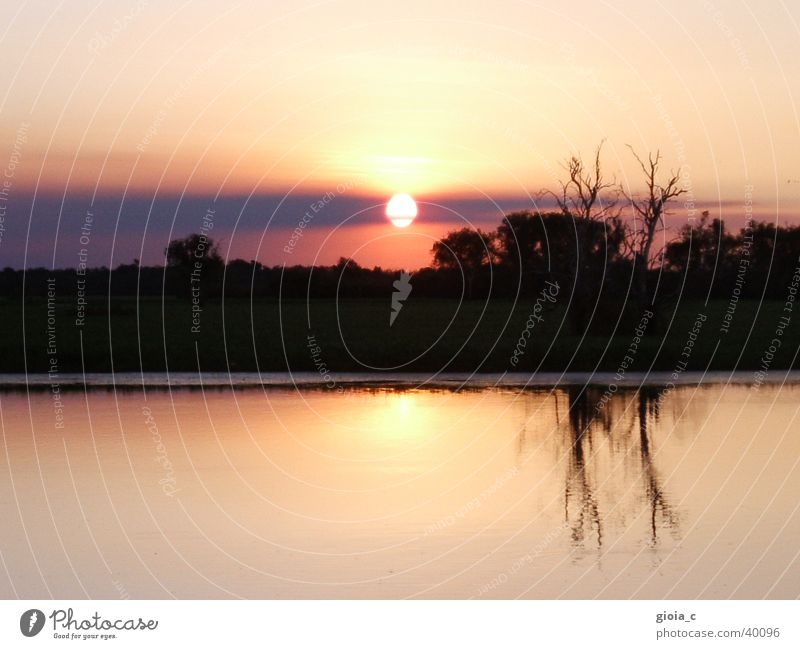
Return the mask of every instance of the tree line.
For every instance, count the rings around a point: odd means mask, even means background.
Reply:
[[[558,282],[574,329],[582,333],[590,321],[606,322],[617,318],[622,310],[639,311],[679,298],[728,299],[735,285],[741,298],[784,299],[800,256],[800,227],[750,221],[738,231],[727,230],[724,221],[706,213],[690,220],[667,241],[664,221],[671,202],[685,192],[679,171],[664,172],[659,152],[642,158],[632,151],[640,169],[643,189],[635,194],[603,175],[600,145],[589,163],[574,155],[564,163],[564,178],[556,192],[546,192],[557,207],[549,211],[518,211],[505,216],[495,230],[487,232],[477,228],[463,228],[449,232],[432,246],[430,266],[414,272],[411,282],[415,297],[481,299],[491,298],[530,299],[548,282]],[[260,262],[237,259],[225,263],[212,239],[195,234],[171,242],[165,251],[165,266],[143,266],[137,261],[114,268],[86,269],[81,278],[86,296],[162,296],[178,299],[199,295],[205,300],[224,297],[288,299],[323,298],[387,298],[400,271],[377,267],[369,269],[343,257],[335,266],[268,266]],[[77,269],[50,270],[38,268],[24,272],[24,295],[45,296],[47,278],[55,277],[59,295],[69,295],[76,285]],[[0,272],[0,296],[23,296],[23,271],[7,268]]]

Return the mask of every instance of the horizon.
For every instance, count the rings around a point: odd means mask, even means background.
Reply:
[[[329,193],[334,197],[315,213],[299,244],[288,254],[284,248],[299,220],[325,194],[193,196],[168,195],[150,196],[99,196],[77,193],[66,196],[43,192],[37,195],[18,192],[9,197],[7,212],[33,215],[30,237],[28,233],[28,219],[0,221],[0,268],[29,269],[45,267],[59,269],[76,267],[81,250],[86,249],[92,267],[116,267],[139,259],[142,265],[155,265],[164,260],[164,250],[170,241],[202,230],[205,211],[215,204],[214,228],[207,233],[218,245],[221,256],[228,262],[235,259],[254,260],[267,266],[296,265],[333,265],[343,256],[365,267],[420,268],[430,265],[432,244],[449,232],[462,227],[494,229],[507,214],[516,211],[546,212],[558,209],[550,197],[475,196],[415,197],[420,214],[408,228],[393,229],[385,218],[383,197],[348,191]],[[689,209],[679,199],[666,218],[666,240],[671,239],[690,217],[698,220],[705,209],[737,231],[745,224],[745,201],[727,203],[694,201]],[[800,224],[800,218],[776,214],[765,205],[753,204],[752,219],[785,226]],[[88,238],[81,244],[86,215],[93,213]],[[19,245],[9,250],[12,241]]]

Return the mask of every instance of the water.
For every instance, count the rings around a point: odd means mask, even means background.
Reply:
[[[203,381],[205,388],[170,388],[153,378],[144,392],[135,375],[114,390],[95,376],[91,390],[62,388],[57,402],[48,390],[0,392],[3,441],[0,468],[0,596],[30,598],[518,598],[794,598],[800,596],[800,500],[800,441],[796,422],[800,384],[769,384],[753,390],[740,375],[735,382],[680,385],[666,391],[651,382],[638,389],[618,386],[613,396],[602,384],[585,390],[568,379],[558,388],[519,388],[520,381],[485,379],[457,391],[441,387],[465,377],[445,377],[420,389],[401,381],[386,389],[367,379],[326,388],[284,386],[254,387],[248,382]]]

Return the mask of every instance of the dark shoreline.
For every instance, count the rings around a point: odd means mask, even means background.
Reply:
[[[620,379],[613,373],[528,373],[484,374],[447,373],[436,376],[409,373],[332,373],[333,385],[348,389],[471,389],[539,389],[577,387],[604,387],[612,383],[624,391],[641,387],[690,387],[720,385],[754,385],[753,372],[749,371],[729,372],[688,372],[675,379],[670,372],[630,372]],[[206,373],[202,375],[187,373],[93,373],[85,375],[69,374],[51,376],[46,374],[0,374],[0,391],[28,390],[49,391],[55,383],[60,390],[77,390],[111,388],[120,390],[159,389],[301,389],[331,391],[330,383],[314,373],[303,372],[294,374],[259,373]],[[774,372],[762,381],[763,385],[800,385],[800,370]]]

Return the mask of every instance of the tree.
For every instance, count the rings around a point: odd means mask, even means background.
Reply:
[[[201,291],[204,296],[216,294],[221,290],[221,280],[224,267],[224,262],[219,254],[217,245],[212,239],[201,234],[192,234],[184,238],[170,241],[165,251],[167,266],[166,272],[168,291],[178,295],[186,296],[194,293],[199,295]]]
[[[619,216],[618,204],[619,192],[615,180],[606,181],[600,160],[603,142],[596,147],[592,168],[586,166],[579,154],[571,156],[563,166],[567,173],[567,179],[559,182],[561,192],[544,192],[554,198],[563,214],[590,220],[602,220]]]
[[[432,248],[434,267],[448,269],[462,269],[466,271],[475,270],[491,262],[494,253],[493,246],[493,235],[483,232],[479,229],[463,228],[449,233],[442,239],[436,242]]]
[[[652,302],[647,287],[647,276],[651,259],[653,245],[658,228],[664,224],[664,218],[670,201],[687,191],[679,186],[681,169],[676,172],[670,171],[663,184],[658,178],[661,161],[660,150],[649,154],[646,162],[642,160],[632,147],[628,145],[644,174],[645,192],[641,197],[626,193],[624,187],[619,189],[626,197],[633,211],[634,227],[628,230],[628,244],[633,254],[633,285],[634,297],[643,307]]]
[[[621,258],[621,250],[624,237],[624,227],[620,219],[609,217],[605,221],[578,217],[560,212],[531,213],[526,211],[512,213],[506,216],[498,227],[495,236],[495,253],[499,264],[520,270],[522,275],[529,273],[559,273],[574,276],[582,252],[581,263],[588,270],[595,274],[600,271],[601,276],[604,264],[618,262]]]
[[[218,247],[214,240],[205,236],[195,233],[184,238],[170,241],[165,251],[167,265],[173,267],[194,267],[196,260],[214,265],[221,264],[222,260],[218,252]]]
[[[559,182],[560,192],[547,191],[543,193],[554,198],[562,215],[572,227],[573,239],[572,275],[574,288],[570,297],[569,315],[572,326],[576,333],[581,334],[586,331],[598,302],[609,265],[619,256],[620,237],[624,234],[624,225],[620,218],[619,198],[620,191],[614,179],[606,179],[601,162],[602,142],[597,146],[592,164],[587,165],[579,155],[572,155],[563,165],[566,172],[566,179]]]
[[[493,234],[483,232],[479,229],[463,228],[449,233],[442,239],[433,244],[432,250],[434,268],[454,271],[459,270],[465,277],[467,288],[467,296],[472,298],[474,278],[483,268],[487,267],[493,262],[495,254]]]
[[[680,229],[676,238],[667,244],[664,254],[665,268],[691,277],[691,290],[696,291],[704,286],[707,292],[712,278],[724,271],[724,266],[729,264],[737,239],[726,231],[724,222],[718,218],[710,219],[709,211],[704,211],[698,223],[688,223]]]
[[[495,232],[495,251],[499,263],[513,269],[521,277],[535,271],[543,255],[546,237],[543,225],[543,219],[548,215],[542,215],[528,211],[518,211],[505,216]]]

